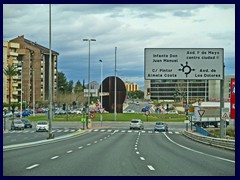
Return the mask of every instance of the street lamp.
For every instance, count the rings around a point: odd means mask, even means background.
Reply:
[[[88,130],[88,122],[89,112],[90,98],[90,42],[92,41],[96,41],[96,39],[83,39],[83,41],[88,41],[89,43],[89,54],[88,69],[88,104],[87,111],[86,122],[86,126]]]
[[[21,63],[21,100],[20,113],[20,118],[22,118],[22,110],[23,96],[23,88],[22,90],[23,86],[23,80],[22,82],[23,74],[22,76],[23,70],[23,60]]]
[[[101,60],[98,61],[101,63],[101,102],[100,107],[102,110],[102,105],[103,103],[102,98],[103,100],[103,96],[102,92],[103,94],[103,89],[102,76],[102,69],[103,61]],[[101,123],[101,127],[102,125],[102,115],[101,113],[100,119]]]

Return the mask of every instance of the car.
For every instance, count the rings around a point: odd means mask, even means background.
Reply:
[[[56,115],[59,114],[66,114],[66,111],[64,110],[58,110],[54,112]]]
[[[163,131],[168,132],[168,124],[164,122],[156,122],[154,129],[154,131]]]
[[[142,121],[139,119],[132,119],[130,123],[130,129],[136,129],[143,130],[144,129],[144,125]]]
[[[4,112],[3,110],[3,117],[12,117],[13,115],[11,111],[8,111]]]
[[[27,111],[23,111],[22,113],[22,117],[25,117],[30,116],[31,113],[30,112],[26,110]],[[20,113],[19,113],[15,115],[17,116],[15,117],[20,117]]]
[[[128,110],[124,110],[123,113],[134,113],[135,111],[131,109],[126,109]]]
[[[20,120],[24,123],[24,127],[27,128],[32,128],[32,122],[29,120],[25,118],[23,118]]]
[[[16,119],[12,121],[11,126],[11,130],[16,130],[17,129],[24,130],[24,126],[25,126],[23,122],[19,119]]]
[[[166,113],[170,114],[178,114],[178,111],[176,110],[171,110]]]
[[[41,131],[47,131],[47,133],[49,129],[49,125],[48,122],[43,120],[44,121],[38,121],[36,125],[36,132]]]

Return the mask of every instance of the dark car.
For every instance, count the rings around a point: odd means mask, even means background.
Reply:
[[[167,124],[164,122],[156,122],[154,129],[154,131],[163,131],[168,132],[168,124]]]
[[[32,122],[30,120],[23,118],[20,120],[24,123],[24,127],[27,128],[32,128]]]

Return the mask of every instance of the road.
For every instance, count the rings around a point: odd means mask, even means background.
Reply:
[[[89,131],[89,133],[70,139],[58,142],[37,146],[8,151],[3,151],[3,175],[6,176],[97,176],[235,176],[235,152],[217,148],[198,143],[187,138],[180,133],[182,131],[172,130],[167,133],[155,133],[152,129],[148,129],[141,131],[128,129],[119,127],[120,128],[102,128]]]

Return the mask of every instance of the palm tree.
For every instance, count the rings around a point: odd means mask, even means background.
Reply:
[[[4,69],[4,75],[5,75],[9,78],[6,80],[8,80],[9,98],[8,96],[9,104],[9,108],[8,108],[10,112],[11,100],[11,94],[12,96],[11,91],[11,87],[12,77],[17,75],[18,73],[17,67],[12,64],[13,65],[7,64],[9,65],[5,68]]]

